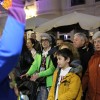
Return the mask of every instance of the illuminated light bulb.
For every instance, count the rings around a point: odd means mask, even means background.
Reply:
[[[26,19],[28,19],[32,17],[36,17],[37,15],[37,8],[35,3],[31,5],[29,5],[25,7]]]

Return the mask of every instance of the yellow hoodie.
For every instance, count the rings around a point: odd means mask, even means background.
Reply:
[[[80,77],[75,74],[71,72],[69,72],[63,79],[63,81],[62,79],[59,86],[58,95],[58,100],[81,100],[82,94],[82,87]],[[56,80],[58,72],[58,71],[57,69],[54,73],[53,78],[53,84],[51,88],[48,96],[48,100],[55,100],[55,87],[57,78]]]

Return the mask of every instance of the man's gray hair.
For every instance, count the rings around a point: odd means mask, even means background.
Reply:
[[[92,38],[93,40],[100,37],[100,31],[97,31],[93,36]]]
[[[73,35],[76,36],[77,36],[81,38],[81,39],[86,41],[87,39],[86,34],[79,32]]]

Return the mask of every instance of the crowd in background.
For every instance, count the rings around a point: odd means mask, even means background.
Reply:
[[[100,98],[100,84],[99,86],[100,80],[100,31],[94,33],[93,37],[92,38],[92,42],[88,40],[90,39],[82,32],[75,32],[73,40],[66,40],[66,41],[60,38],[57,38],[54,42],[54,40],[49,34],[43,33],[40,37],[40,41],[37,41],[35,32],[31,31],[31,36],[32,37],[28,38],[26,33],[24,34],[25,24],[25,16],[24,7],[26,0],[12,0],[12,6],[8,9],[9,11],[8,17],[3,33],[2,37],[0,39],[0,91],[0,99],[3,100],[18,100],[24,100],[78,100],[99,100]],[[16,26],[14,28],[10,28],[14,26],[12,25]],[[16,65],[17,61],[18,63],[16,67]],[[23,35],[24,35],[24,39],[23,40]],[[22,47],[22,52],[21,50]]]
[[[18,66],[16,67],[15,72],[20,73],[16,75],[15,76],[16,82],[18,85],[19,92],[21,91],[23,94],[28,96],[29,100],[62,100],[61,98],[63,98],[63,100],[73,100],[73,99],[78,100],[99,100],[100,96],[99,95],[100,91],[99,87],[99,83],[100,57],[100,31],[99,31],[94,34],[92,42],[90,42],[85,33],[79,32],[75,33],[74,36],[73,41],[69,40],[64,41],[63,39],[59,38],[58,37],[55,41],[56,45],[52,46],[53,41],[50,35],[45,33],[41,35],[40,40],[41,41],[36,41],[36,33],[32,31],[30,32],[32,32],[31,37],[32,38],[27,38],[26,32],[24,35],[24,43],[23,47]],[[65,48],[71,51],[71,52],[73,56],[67,55],[67,56],[72,60],[68,61],[68,66],[70,70],[66,73],[67,68],[66,70],[61,68],[66,65],[64,65],[60,68],[58,63],[60,58],[58,56],[60,55],[59,52],[61,53],[60,49],[62,52]],[[64,75],[62,74],[63,77],[67,77],[67,73],[69,78],[70,79],[64,79],[67,80],[62,83],[59,83],[58,81],[60,77],[62,70],[66,72],[62,72],[66,74]],[[68,74],[70,73],[76,74],[79,79],[79,81],[77,80],[76,76],[71,75]],[[65,88],[67,87],[68,85],[68,89],[64,89]],[[26,86],[26,84],[28,80],[28,84]],[[57,74],[55,76],[54,72],[55,73]],[[66,51],[66,53],[67,53],[66,49],[64,52]],[[62,57],[64,57],[62,53]],[[75,78],[74,80],[74,78],[71,77],[75,77]],[[63,89],[63,92],[61,92],[62,90]],[[68,81],[69,80],[69,82],[65,82]],[[73,93],[72,94],[72,95],[69,94]]]

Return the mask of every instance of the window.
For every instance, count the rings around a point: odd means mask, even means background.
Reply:
[[[100,0],[95,0],[95,2],[96,2],[100,1]]]
[[[71,6],[79,5],[84,4],[85,4],[85,0],[71,0]]]

